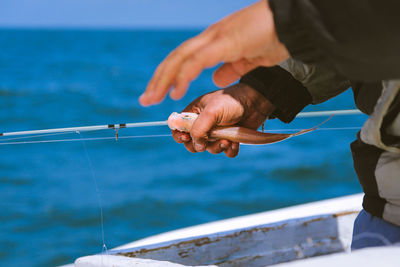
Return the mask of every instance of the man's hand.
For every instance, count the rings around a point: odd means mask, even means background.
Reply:
[[[169,95],[174,99],[179,99],[186,93],[189,83],[197,77],[203,69],[214,66],[221,62],[225,63],[215,71],[213,79],[216,85],[221,87],[229,85],[251,70],[260,65],[271,66],[278,64],[288,58],[289,54],[286,48],[278,39],[275,29],[273,16],[267,0],[262,0],[233,14],[213,25],[197,36],[185,42],[169,54],[157,68],[144,93],[140,98],[140,103],[145,106],[161,102],[170,89],[174,88]]]
[[[249,128],[257,129],[276,108],[263,96],[259,92],[244,84],[237,84],[230,87],[203,95],[196,99],[183,110],[183,112],[192,112],[200,114],[192,127],[190,134],[184,133],[177,131],[172,132],[174,140],[179,143],[184,143],[185,147],[192,153],[206,151],[214,154],[224,152],[229,157],[235,157],[238,153],[240,144],[226,140],[220,140],[213,142],[208,142],[207,139],[208,132],[215,126],[221,126],[238,125]]]

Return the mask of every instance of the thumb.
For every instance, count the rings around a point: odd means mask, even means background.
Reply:
[[[206,148],[208,140],[208,134],[211,129],[216,125],[217,121],[217,112],[214,110],[206,107],[199,115],[195,122],[194,123],[190,132],[191,137],[192,137],[194,148],[197,152],[203,152]]]
[[[215,84],[219,87],[225,87],[231,84],[239,79],[245,74],[260,65],[256,63],[244,59],[231,63],[225,63],[220,67],[213,73],[213,80]]]

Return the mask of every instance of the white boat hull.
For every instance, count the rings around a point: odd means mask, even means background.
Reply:
[[[338,198],[312,203],[210,223],[169,232],[133,242],[110,251],[110,255],[98,255],[79,258],[75,263],[75,267],[100,266],[168,266],[166,262],[175,266],[214,266],[261,266],[272,265],[317,256],[348,251],[350,246],[353,224],[354,220],[361,208],[362,194]]]

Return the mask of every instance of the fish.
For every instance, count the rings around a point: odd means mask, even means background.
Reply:
[[[209,141],[214,141],[224,139],[234,142],[238,142],[238,143],[255,145],[256,144],[270,144],[279,142],[287,139],[293,137],[311,132],[315,130],[321,125],[327,121],[327,120],[314,127],[307,129],[302,130],[295,133],[271,133],[261,132],[256,130],[234,125],[230,126],[217,126],[211,129],[208,135]],[[180,113],[174,112],[168,117],[168,125],[171,130],[176,130],[181,132],[190,133],[193,125],[199,114],[188,112],[184,112]],[[328,120],[333,116],[332,115]]]

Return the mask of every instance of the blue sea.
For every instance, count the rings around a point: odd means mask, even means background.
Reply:
[[[77,257],[101,252],[103,243],[100,210],[101,205],[104,221],[104,238],[106,246],[110,248],[152,235],[179,228],[303,203],[361,192],[352,164],[349,145],[355,138],[357,129],[347,130],[320,130],[272,145],[242,146],[238,157],[231,159],[224,156],[205,153],[191,154],[169,136],[128,138],[83,141],[79,139],[102,137],[114,137],[114,131],[86,132],[6,141],[2,138],[0,142],[78,139],[71,142],[30,143],[0,146],[0,266],[52,266],[74,262]],[[216,89],[211,80],[212,69],[205,71],[191,86],[187,95],[180,101],[165,100],[162,104],[146,108],[139,105],[138,100],[157,65],[169,52],[183,41],[197,34],[199,30],[137,30],[133,31],[101,30],[10,30],[2,29],[0,35],[0,132],[117,123],[166,120],[171,112],[180,111],[197,96]],[[354,109],[352,91],[347,91],[341,95],[322,104],[309,107],[305,110]],[[326,118],[300,118],[287,125],[275,120],[267,121],[266,129],[299,129],[312,127]],[[366,116],[335,116],[322,127],[361,127]],[[120,129],[120,137],[133,136],[166,135],[170,133],[166,126],[148,128]]]

